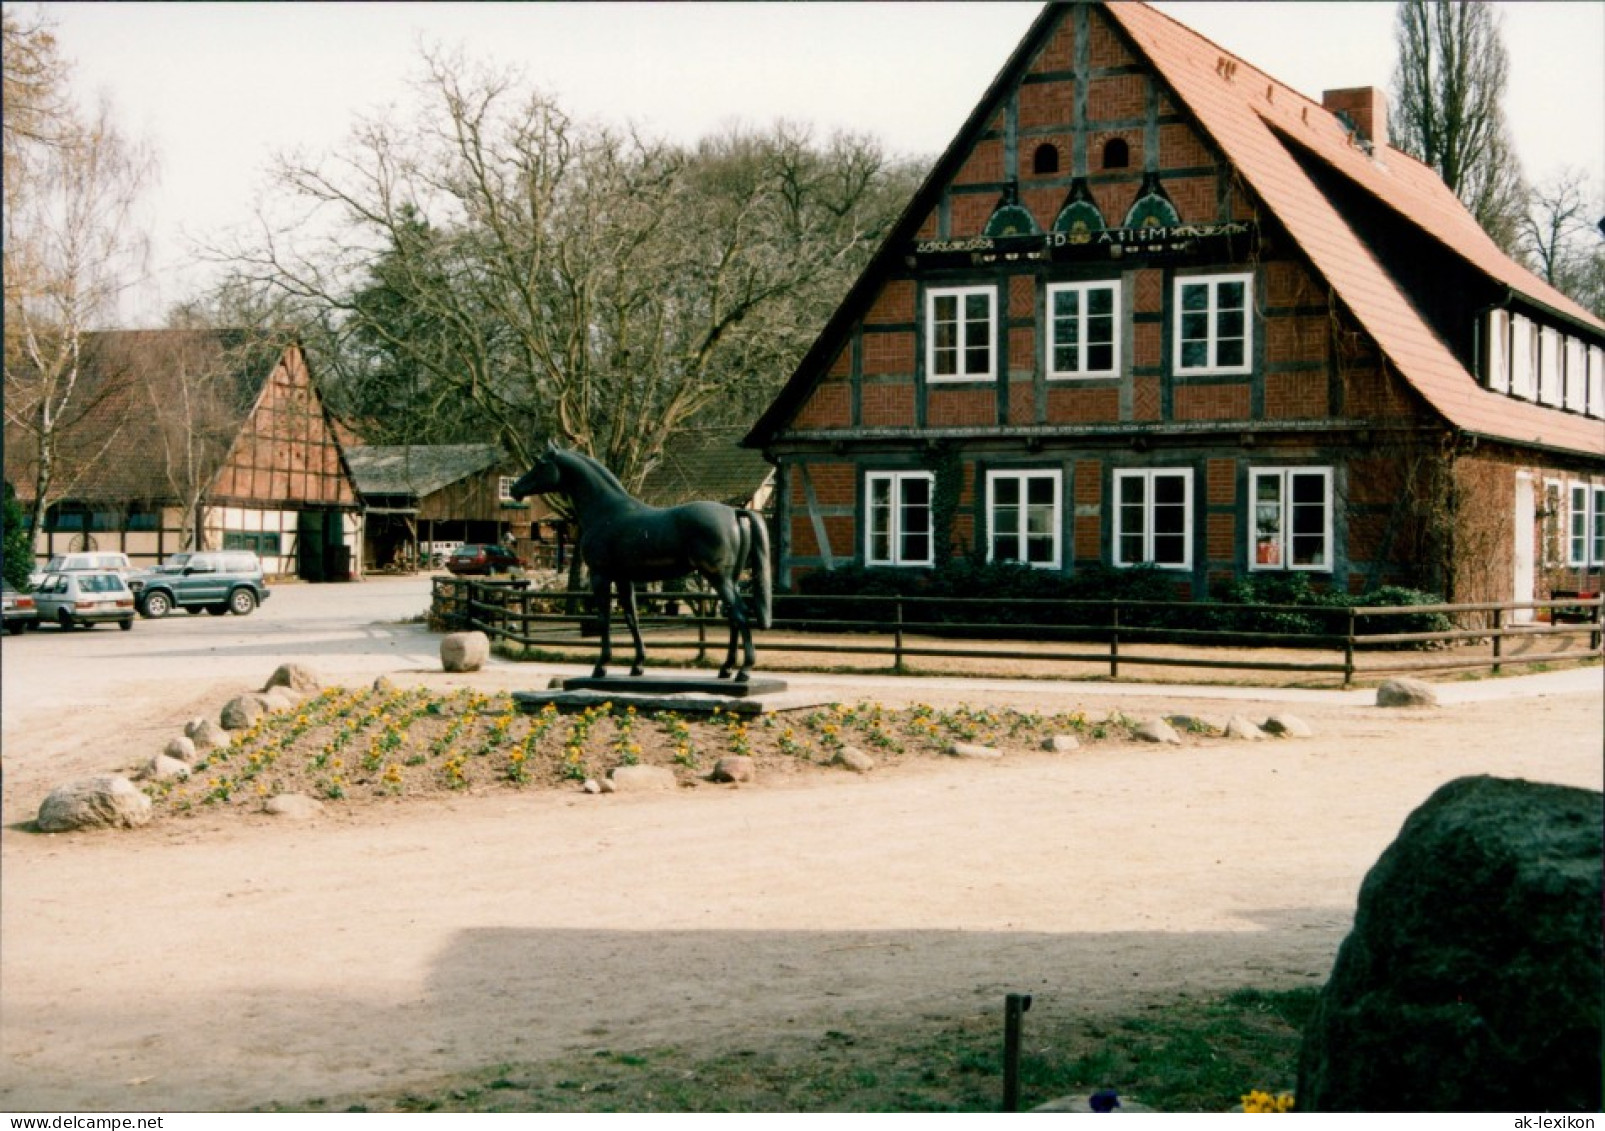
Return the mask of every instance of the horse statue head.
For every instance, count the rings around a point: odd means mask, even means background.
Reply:
[[[512,485],[510,492],[513,500],[520,501],[532,495],[549,493],[562,490],[562,469],[556,457],[562,450],[549,440],[545,449],[528,472],[521,477]]]

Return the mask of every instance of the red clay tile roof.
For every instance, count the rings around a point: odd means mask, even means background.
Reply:
[[[1141,3],[1110,3],[1106,8],[1191,114],[1280,221],[1405,379],[1451,424],[1468,432],[1517,442],[1605,455],[1605,422],[1515,400],[1484,389],[1421,318],[1396,283],[1299,164],[1279,133],[1309,151],[1488,276],[1576,321],[1605,332],[1605,323],[1504,255],[1431,170],[1399,151],[1382,145],[1374,157],[1349,143],[1348,132],[1333,114],[1167,16]],[[1236,66],[1220,67],[1223,58]]]

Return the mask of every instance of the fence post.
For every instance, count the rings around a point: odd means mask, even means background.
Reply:
[[[1344,646],[1344,670],[1343,687],[1348,688],[1352,683],[1355,669],[1354,656],[1356,621],[1355,609],[1351,606],[1346,611],[1347,615],[1346,619],[1347,623]]]
[[[1023,1014],[1030,1009],[1032,998],[1029,994],[1008,993],[1005,1000],[1005,1017],[1002,1110],[1008,1113],[1018,1112],[1020,1096],[1019,1068],[1023,1019]]]
[[[1118,600],[1111,602],[1110,678],[1117,678],[1119,673],[1119,646],[1120,604]]]
[[[1504,610],[1503,606],[1493,609],[1492,674],[1501,674],[1502,643],[1503,639]]]
[[[1600,603],[1595,606],[1594,629],[1589,638],[1591,651],[1599,651],[1605,636],[1605,592],[1600,595]]]
[[[894,673],[901,675],[905,672],[903,653],[903,608],[901,598],[894,598]]]

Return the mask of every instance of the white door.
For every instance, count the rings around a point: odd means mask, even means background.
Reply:
[[[1535,514],[1534,483],[1530,473],[1518,471],[1516,479],[1514,526],[1514,579],[1512,600],[1520,602],[1534,600],[1535,572]],[[1532,621],[1533,610],[1515,610],[1511,619],[1518,624]]]

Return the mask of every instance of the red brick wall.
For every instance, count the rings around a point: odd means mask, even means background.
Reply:
[[[991,387],[980,389],[945,389],[933,387],[927,391],[927,423],[932,426],[991,425],[997,423],[997,395]]]
[[[845,428],[851,426],[851,391],[848,385],[836,382],[827,382],[817,387],[796,417],[795,426],[802,429],[815,428]]]
[[[1247,420],[1250,416],[1250,387],[1246,384],[1183,386],[1176,388],[1173,395],[1174,418],[1178,420]]]
[[[1020,146],[1018,178],[1024,182],[1041,175],[1034,172],[1035,151],[1046,143],[1058,148],[1058,173],[1045,175],[1062,177],[1068,174],[1071,166],[1072,136],[1067,133],[1049,135],[1041,135],[1023,140]],[[1051,226],[1051,220],[1056,214],[1056,207],[1064,195],[1064,189],[1060,187],[1054,190],[1055,198],[1047,207],[1053,210],[1045,227]],[[1028,205],[1041,223],[1041,215],[1033,205]]]
[[[1218,213],[1216,202],[1216,179],[1212,176],[1164,179],[1164,186],[1183,223],[1208,223],[1216,220]]]
[[[980,235],[995,209],[997,198],[991,194],[967,194],[951,198],[950,215],[950,233],[953,238],[964,238]]]
[[[1140,187],[1140,179],[1135,178],[1129,182],[1095,183],[1089,186],[1091,194],[1104,217],[1106,224],[1111,227],[1118,227],[1122,225],[1126,215],[1137,198]]]
[[[850,378],[851,372],[852,350],[850,344],[840,350],[827,370],[827,379],[845,379]]]
[[[1103,163],[1105,146],[1108,141],[1118,138],[1124,140],[1127,144],[1129,161],[1125,169],[1140,172],[1142,168],[1143,134],[1141,130],[1134,129],[1097,131],[1089,133],[1088,154],[1089,166],[1092,172],[1105,172]],[[1106,219],[1113,223],[1117,222],[1106,214]]]
[[[1134,62],[1124,43],[1103,16],[1094,8],[1089,29],[1089,63],[1094,68],[1121,66]]]
[[[1043,189],[1022,189],[1020,193],[1020,202],[1031,214],[1043,231],[1050,231],[1066,194],[1061,186]],[[1029,168],[1030,155],[1022,155],[1022,166]]]
[[[1265,376],[1265,416],[1270,419],[1317,418],[1329,415],[1328,381],[1325,372],[1302,372],[1298,373],[1272,373]]]
[[[1156,377],[1138,377],[1133,379],[1133,419],[1137,421],[1157,421],[1162,417],[1161,380]]]
[[[1132,294],[1133,309],[1138,312],[1157,313],[1163,311],[1164,291],[1163,271],[1149,268],[1135,272]]]
[[[1072,20],[1067,15],[1060,20],[1059,25],[1030,68],[1033,73],[1064,71],[1072,69],[1074,62],[1074,32]]]
[[[1206,465],[1206,501],[1211,504],[1229,505],[1236,502],[1236,493],[1235,461],[1230,459],[1210,459]]]
[[[1145,367],[1157,366],[1163,363],[1162,348],[1163,327],[1160,323],[1144,322],[1133,325],[1133,352],[1132,365]]]
[[[856,468],[850,463],[815,463],[807,465],[807,474],[813,485],[816,499],[821,506],[853,506],[856,501]],[[795,470],[791,500],[794,508],[806,512],[806,496],[802,486],[802,470],[799,465]]]
[[[1323,316],[1287,316],[1267,318],[1265,322],[1265,358],[1268,363],[1293,362],[1318,362],[1326,359],[1329,328],[1329,320]]]
[[[1090,122],[1140,118],[1144,115],[1146,106],[1147,76],[1138,74],[1132,74],[1089,79],[1087,113]],[[1136,167],[1141,168],[1140,146],[1133,150],[1133,162]]]
[[[1029,320],[1034,317],[1035,309],[1036,280],[1029,276],[1017,276],[1009,279],[1008,298],[1008,317],[1017,320]]]
[[[1033,327],[1027,326],[1009,330],[1009,369],[1011,374],[1020,375],[1028,375],[1034,372],[1036,367],[1036,333]]]
[[[1228,514],[1208,514],[1206,518],[1206,558],[1212,561],[1232,561],[1235,557],[1235,516]]]
[[[1265,300],[1267,305],[1274,308],[1309,305],[1325,301],[1325,295],[1317,287],[1314,280],[1301,264],[1291,260],[1270,260],[1261,265],[1265,280]]]
[[[866,332],[862,336],[861,349],[862,357],[861,368],[864,376],[891,375],[913,375],[915,362],[915,335],[912,331]]]
[[[1018,124],[1020,129],[1026,130],[1055,125],[1067,124],[1071,121],[1074,96],[1074,82],[1061,81],[1023,84],[1018,91]]]
[[[1021,425],[1035,423],[1035,411],[1034,387],[1031,381],[1012,381],[1009,388],[1008,420],[1010,424]]]
[[[864,320],[868,323],[874,324],[895,323],[908,323],[914,321],[916,316],[916,284],[911,280],[901,280],[885,283]]]
[[[1204,166],[1213,164],[1213,157],[1202,139],[1192,127],[1182,124],[1168,124],[1159,127],[1159,165],[1161,169]]]
[[[911,384],[865,384],[861,394],[861,421],[864,426],[913,426],[915,419],[914,390]]]
[[[1055,386],[1047,390],[1047,417],[1049,423],[1114,422],[1119,421],[1119,392],[1113,388],[1076,388]]]
[[[1002,141],[994,139],[981,141],[976,144],[954,181],[958,185],[998,182],[1005,179]]]

